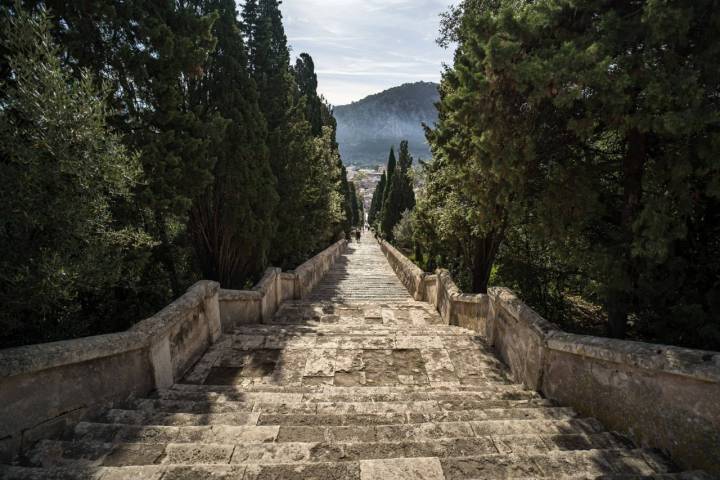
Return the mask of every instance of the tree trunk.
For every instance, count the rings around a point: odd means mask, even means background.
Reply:
[[[634,237],[633,226],[641,208],[643,173],[647,154],[646,149],[646,135],[635,128],[626,135],[627,151],[623,163],[623,201],[621,221],[623,233],[623,241],[622,248],[624,261],[619,273],[622,277],[620,283],[628,286],[622,290],[611,293],[608,303],[608,334],[615,338],[624,338],[627,332],[627,319],[633,303],[639,274],[631,253]]]
[[[472,292],[486,294],[491,273],[503,236],[502,232],[494,231],[484,237],[475,241],[472,274]]]
[[[156,224],[161,243],[160,248],[160,260],[167,272],[170,280],[173,297],[178,297],[181,293],[181,289],[174,260],[172,254],[172,247],[170,243],[164,218],[161,212],[157,211],[155,213]]]

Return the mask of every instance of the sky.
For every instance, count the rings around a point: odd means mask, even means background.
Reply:
[[[400,84],[421,81],[439,81],[443,63],[452,63],[452,52],[436,45],[439,27],[439,14],[447,9],[453,0],[284,0],[281,7],[293,61],[300,53],[307,52],[313,57],[319,82],[318,90],[334,105],[343,105]]]

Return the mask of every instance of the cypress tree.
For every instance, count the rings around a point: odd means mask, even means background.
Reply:
[[[321,109],[323,104],[317,93],[318,82],[312,57],[306,53],[302,53],[297,60],[294,70],[295,78],[300,95],[305,99],[306,113],[306,119],[310,122],[312,134],[317,137],[322,134],[323,121]]]
[[[380,180],[377,185],[372,197],[368,220],[368,221],[371,226],[375,226],[377,221],[379,220],[379,214],[381,210],[382,205],[382,201],[387,181],[385,172],[383,172]]]
[[[214,180],[204,193],[197,198],[191,211],[191,231],[194,247],[204,278],[218,281],[226,288],[240,289],[259,274],[267,264],[271,240],[275,231],[275,210],[277,203],[275,184],[267,153],[265,123],[259,108],[256,90],[248,69],[247,57],[234,0],[207,0],[199,2],[199,8],[202,13],[218,12],[219,17],[213,29],[217,44],[206,65],[203,78],[197,84],[197,109],[205,109],[211,118],[218,114],[223,118],[209,153],[215,158]]]
[[[387,164],[386,171],[387,172],[386,179],[386,187],[383,192],[382,202],[378,207],[378,211],[381,212],[384,205],[387,199],[389,192],[389,188],[392,182],[392,179],[395,172],[396,166],[396,159],[394,149],[394,145],[390,151]]]
[[[354,182],[349,182],[350,197],[351,211],[351,226],[356,227],[359,225],[360,219],[360,214],[358,204],[358,198]]]
[[[401,219],[404,212],[413,209],[415,205],[415,198],[410,175],[410,169],[413,160],[409,153],[408,142],[403,140],[400,147],[399,164],[399,168],[395,168],[389,186],[386,190],[387,195],[382,207],[380,224],[382,234],[389,240],[393,240],[393,229]]]

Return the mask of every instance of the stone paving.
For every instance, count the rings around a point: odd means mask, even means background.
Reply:
[[[327,480],[439,480],[561,478],[566,479],[681,479],[704,478],[701,474],[675,473],[672,465],[655,452],[637,448],[623,436],[608,432],[597,421],[552,403],[512,382],[503,366],[474,332],[445,325],[430,305],[413,301],[396,279],[373,240],[367,238],[352,247],[307,301],[285,303],[270,324],[242,326],[216,343],[180,383],[149,398],[137,398],[80,423],[67,439],[41,441],[24,460],[25,466],[0,469],[0,479],[124,479]]]

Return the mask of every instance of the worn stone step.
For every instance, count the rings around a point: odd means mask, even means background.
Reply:
[[[404,424],[458,422],[493,420],[558,419],[570,419],[578,417],[572,409],[557,407],[541,408],[494,409],[444,412],[408,412],[361,414],[324,414],[320,413],[306,414],[285,414],[244,412],[211,414],[173,413],[151,412],[139,410],[112,409],[93,419],[94,423],[112,423],[132,425],[161,426],[227,425],[234,426],[260,425],[313,426],[385,425]]]
[[[525,418],[506,420],[486,420],[455,422],[435,422],[365,425],[317,426],[271,425],[242,426],[228,425],[174,426],[87,422],[80,422],[75,429],[75,438],[79,440],[105,442],[156,443],[216,443],[291,442],[387,442],[402,440],[431,441],[446,438],[460,438],[497,435],[554,434],[586,434],[603,432],[603,426],[591,419],[572,418],[560,419]]]
[[[372,451],[398,454],[407,451],[410,456],[363,459],[356,449],[367,445],[282,445],[271,451],[268,445],[253,445],[250,450],[229,445],[210,445],[200,446],[173,444],[159,446],[136,444],[92,446],[77,444],[66,454],[75,454],[75,460],[66,458],[64,468],[28,469],[7,468],[0,470],[6,478],[100,478],[107,480],[104,475],[111,471],[118,478],[161,478],[150,476],[159,472],[166,474],[183,465],[193,465],[206,470],[194,470],[193,474],[217,472],[237,474],[244,467],[245,478],[326,478],[374,480],[400,478],[435,480],[450,480],[526,478],[620,478],[624,475],[634,478],[707,478],[700,474],[671,474],[667,477],[656,477],[668,472],[668,466],[651,451],[639,450],[598,449],[575,451],[553,450],[540,453],[531,452],[507,454],[489,453],[470,456],[414,456],[426,450],[418,444],[408,449],[376,446]],[[461,452],[464,448],[482,450],[483,446],[451,444],[445,445],[449,452]],[[117,462],[126,465],[123,472],[110,470]],[[278,453],[284,458],[292,457],[291,463],[280,463]],[[325,462],[310,462],[314,458],[325,458]],[[131,466],[149,465],[145,468],[135,468]],[[239,470],[228,470],[236,464]],[[176,478],[205,478],[193,476]]]
[[[425,414],[430,413],[440,415],[445,412],[458,412],[498,408],[502,409],[548,407],[555,406],[552,401],[539,398],[525,400],[497,400],[467,401],[463,400],[438,402],[434,401],[369,402],[307,402],[281,403],[243,402],[226,401],[222,402],[212,401],[207,399],[203,401],[150,399],[139,399],[130,405],[137,409],[150,412],[213,414],[244,412],[292,414],[335,414],[339,415],[356,414],[375,414],[390,413]]]
[[[326,389],[321,392],[297,393],[282,393],[248,392],[233,386],[183,385],[173,389],[158,391],[158,397],[162,399],[181,400],[196,400],[235,401],[273,403],[296,403],[301,401],[314,402],[356,402],[365,401],[369,402],[388,401],[423,401],[427,400],[446,401],[478,401],[495,399],[514,400],[522,400],[540,397],[536,392],[527,390],[517,384],[488,384],[482,390],[434,390],[430,388],[414,388],[392,387],[375,390],[369,387]]]
[[[372,459],[417,458],[432,456],[437,458],[472,457],[510,453],[527,455],[552,452],[584,450],[620,450],[626,445],[622,439],[607,433],[600,434],[552,435],[525,435],[510,439],[503,437],[454,438],[431,441],[402,440],[391,442],[300,442],[235,444],[169,443],[165,444],[147,443],[70,441],[45,441],[38,445],[31,457],[32,465],[48,467],[73,464],[89,466],[149,465],[158,464],[272,464],[346,462]],[[505,444],[511,440],[516,450],[508,451]]]
[[[294,480],[361,480],[361,466],[359,462],[335,463],[299,465],[239,465],[157,466],[127,467],[79,467],[33,468],[0,466],[0,478],[4,480],[190,480],[211,478],[215,480],[250,480],[271,479]],[[713,480],[712,477],[702,472],[677,473],[650,475],[620,474],[588,475],[556,475],[550,478],[564,480]],[[373,480],[384,480],[388,477],[374,476],[376,469],[365,463],[366,479]],[[412,459],[416,465],[437,465],[432,458],[429,462]],[[396,468],[404,468],[406,463],[404,459],[398,459],[395,463]],[[529,480],[527,477],[510,477],[505,476],[496,478]],[[425,480],[441,480],[444,478],[426,476]],[[389,465],[381,463],[378,467],[389,469]],[[494,480],[493,477],[486,476],[487,479]]]
[[[212,385],[178,384],[158,392],[160,394],[186,393],[190,395],[199,394],[213,396],[228,394],[261,393],[306,394],[325,394],[362,397],[392,394],[420,393],[435,394],[459,394],[470,395],[479,393],[517,391],[528,393],[536,393],[516,384],[508,384],[494,380],[484,380],[476,377],[477,382],[466,384],[446,382],[433,382],[428,384],[412,385],[370,386],[343,386],[321,385],[289,386],[253,383],[230,385]]]

